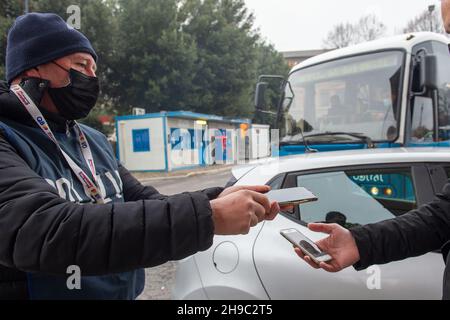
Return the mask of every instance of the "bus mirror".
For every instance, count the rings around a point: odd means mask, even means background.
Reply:
[[[265,96],[268,85],[268,83],[266,82],[259,82],[256,87],[255,100],[255,108],[260,111],[265,109],[266,107],[266,105]]]
[[[438,72],[437,65],[437,56],[428,54],[424,56],[424,58],[420,64],[420,81],[422,90],[428,89],[435,90],[439,88],[438,80],[437,76]]]

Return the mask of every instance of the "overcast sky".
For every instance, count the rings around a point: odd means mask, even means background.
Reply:
[[[248,8],[254,12],[256,18],[255,25],[259,28],[262,35],[280,51],[319,49],[323,47],[323,40],[335,24],[342,22],[356,22],[362,15],[374,12],[387,27],[387,34],[392,35],[400,33],[410,19],[428,9],[428,5],[433,4],[440,8],[440,0],[245,0]]]

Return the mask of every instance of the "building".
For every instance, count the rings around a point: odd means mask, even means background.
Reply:
[[[332,50],[328,49],[320,49],[318,50],[311,50],[295,51],[291,51],[281,52],[281,53],[289,66],[291,68],[300,63],[308,59],[318,55]]]
[[[228,119],[219,116],[202,114],[185,111],[165,112],[141,115],[126,116],[116,117],[116,127],[117,143],[116,150],[119,161],[131,171],[173,171],[214,164],[235,163],[239,160],[245,159],[248,154],[249,142],[247,138],[251,125],[251,121],[247,119]],[[259,148],[257,154],[265,154],[268,152]]]
[[[252,143],[248,143],[249,147],[245,150],[250,150],[250,155],[245,159],[259,159],[269,157],[271,152],[270,127],[269,125],[252,124],[252,125],[246,138]]]

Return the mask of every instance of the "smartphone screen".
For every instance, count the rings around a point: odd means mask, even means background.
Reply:
[[[302,234],[302,233],[295,229],[289,229],[285,230],[282,230],[281,233],[284,236],[292,243],[300,247],[316,258],[327,255],[326,253],[322,252],[314,242]]]

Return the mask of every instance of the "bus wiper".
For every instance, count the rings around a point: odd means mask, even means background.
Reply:
[[[369,149],[376,148],[376,147],[371,138],[365,135],[358,133],[338,132],[323,132],[325,133],[312,134],[304,137],[304,139],[307,139],[312,137],[329,136],[345,135],[364,141]]]

